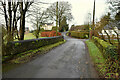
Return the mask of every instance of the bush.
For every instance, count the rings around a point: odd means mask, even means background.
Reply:
[[[116,47],[114,46],[108,46],[105,51],[106,51],[106,54],[104,54],[108,56],[112,59],[113,57],[113,59],[118,60],[119,56],[117,53]]]
[[[34,30],[33,35],[37,38],[39,38],[39,35],[40,31],[38,30]]]
[[[40,28],[40,32],[44,32],[45,31],[44,28]]]
[[[70,36],[83,39],[88,38],[89,34],[88,32],[80,32],[70,31],[69,34],[70,32]]]
[[[105,63],[107,67],[106,66],[107,71],[106,76],[109,72],[110,73],[118,74],[118,72],[120,76],[120,68],[119,63],[120,65],[119,61],[120,63],[119,53],[117,53],[117,48],[114,46],[110,44],[109,43],[102,40],[97,37],[94,37],[92,38],[94,42],[101,51],[103,55],[106,60]]]
[[[118,55],[119,55],[117,52],[117,48],[116,47],[112,45],[107,42],[104,42],[106,41],[99,39],[101,38],[95,37],[92,38],[94,42],[97,46],[102,52],[105,58],[116,59],[118,59]]]
[[[57,27],[55,25],[53,28],[52,26],[52,31],[57,31]]]
[[[52,37],[56,36],[56,31],[51,31],[49,32],[43,32],[41,33],[41,37]],[[59,32],[57,32],[57,36],[60,36],[62,34]]]

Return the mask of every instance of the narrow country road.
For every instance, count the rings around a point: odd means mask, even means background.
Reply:
[[[72,38],[68,37],[64,35],[67,42],[65,44],[61,45],[60,46],[55,48],[46,54],[41,56],[39,56],[34,60],[33,60],[30,62],[24,64],[8,72],[3,74],[3,77],[6,78],[98,78],[98,76],[90,60],[90,58],[87,49],[83,40]]]

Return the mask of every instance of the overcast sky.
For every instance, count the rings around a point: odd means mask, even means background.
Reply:
[[[76,25],[80,25],[84,24],[84,23],[87,19],[88,12],[89,13],[91,13],[91,20],[92,20],[93,6],[94,0],[44,0],[41,2],[53,3],[57,1],[68,1],[72,6],[72,14],[74,18],[75,19],[71,22],[69,22],[70,25],[75,24]],[[95,18],[98,20],[99,20],[101,16],[105,14],[108,10],[108,7],[105,1],[107,0],[96,0],[96,14]],[[48,5],[49,4],[45,5],[47,4],[42,5],[48,7],[46,6],[50,6],[50,4]],[[27,24],[26,25],[27,27]]]
[[[74,18],[75,19],[71,22],[69,22],[70,25],[75,24],[76,25],[80,25],[84,24],[84,23],[88,18],[87,17],[88,13],[91,13],[91,20],[92,20],[93,6],[94,0],[35,0],[38,1],[49,3],[53,3],[57,1],[67,1],[72,5],[72,9],[70,10],[72,10],[72,14]],[[95,18],[98,20],[99,20],[101,16],[105,14],[108,10],[107,8],[107,4],[104,2],[107,0],[96,0],[96,14]],[[42,6],[47,8],[47,7],[51,5],[52,4],[45,4],[41,6],[42,8]],[[30,23],[26,22],[26,25],[27,27],[32,26]]]

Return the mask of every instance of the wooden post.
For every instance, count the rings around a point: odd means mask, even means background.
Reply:
[[[93,23],[92,30],[94,30],[95,24],[95,0],[94,0],[94,4],[93,13]]]
[[[92,33],[91,35],[93,36],[90,37],[94,36],[94,32],[95,24],[95,0],[94,0],[94,4],[93,13],[93,21],[92,30],[91,34]]]
[[[95,20],[95,0],[94,0],[94,4],[93,13],[93,19],[92,30],[90,30],[90,38],[91,40],[93,35],[94,37],[94,32],[95,22],[94,24]]]
[[[58,1],[56,4],[56,35],[57,37],[58,27]]]

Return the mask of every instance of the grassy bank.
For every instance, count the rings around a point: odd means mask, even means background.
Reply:
[[[94,63],[96,69],[99,73],[100,77],[105,77],[106,71],[107,73],[106,69],[105,60],[103,56],[102,55],[102,54],[96,46],[92,41],[86,41],[86,43],[88,47],[90,56],[92,59],[92,60]]]
[[[20,64],[28,62],[33,59],[35,59],[37,55],[41,55],[46,53],[55,47],[56,47],[66,42],[65,40],[54,44],[48,45],[35,50],[31,50],[23,53],[17,54],[19,55],[14,56],[14,58],[6,63],[3,63],[3,72],[5,72],[12,69],[13,68],[20,65]]]

